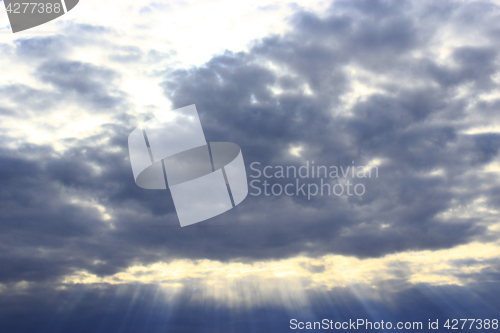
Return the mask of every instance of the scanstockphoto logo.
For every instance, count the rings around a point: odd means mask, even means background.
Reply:
[[[319,165],[313,161],[307,161],[301,166],[279,166],[264,165],[259,162],[251,162],[250,167],[251,171],[249,183],[241,150],[237,144],[226,142],[207,142],[205,138],[195,104],[163,114],[148,121],[144,125],[133,130],[128,137],[129,154],[133,173],[136,184],[145,189],[170,190],[181,227],[200,222],[224,213],[242,202],[248,195],[257,196],[302,196],[309,200],[317,196],[362,196],[367,192],[362,180],[369,178],[378,178],[378,165],[354,165],[354,160],[351,166]],[[249,185],[253,191],[249,193]]]
[[[203,221],[221,214],[231,209],[243,201],[248,193],[247,177],[243,157],[240,147],[234,143],[224,142],[207,142],[205,138],[195,105],[190,105],[162,115],[146,122],[142,128],[135,128],[128,137],[129,155],[136,184],[145,189],[151,189],[170,190],[179,220],[182,227]]]
[[[65,14],[74,8],[78,4],[79,0],[38,0],[34,1],[22,0],[3,0],[8,16],[12,32],[15,33],[29,29],[43,24],[53,20]]]

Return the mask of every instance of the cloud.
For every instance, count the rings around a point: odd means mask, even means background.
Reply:
[[[256,42],[248,53],[226,53],[215,57],[204,66],[170,73],[164,84],[165,92],[176,108],[193,101],[199,108],[208,140],[238,142],[249,162],[258,161],[265,165],[298,165],[313,160],[322,165],[350,165],[352,160],[363,165],[376,158],[386,161],[380,168],[380,178],[369,180],[367,194],[359,201],[349,199],[349,207],[329,198],[315,198],[315,202],[306,202],[301,198],[286,199],[248,198],[245,206],[265,207],[265,213],[251,220],[260,239],[252,239],[250,230],[244,232],[246,239],[270,256],[304,252],[315,253],[330,252],[368,256],[377,256],[409,249],[429,249],[446,248],[469,242],[489,232],[473,219],[438,219],[439,214],[455,206],[454,201],[471,202],[480,196],[483,182],[470,173],[471,168],[481,169],[496,158],[496,133],[481,135],[464,135],[459,132],[473,110],[467,97],[458,96],[453,87],[468,85],[465,94],[491,89],[494,75],[495,45],[450,47],[450,69],[432,57],[432,52],[442,52],[436,45],[442,24],[433,17],[414,15],[429,10],[409,2],[389,5],[381,2],[366,4],[343,2],[332,5],[332,15],[322,18],[313,13],[299,12],[291,19],[296,29],[284,36],[273,36]],[[362,80],[376,92],[349,99]],[[293,159],[286,154],[288,147],[303,145],[302,160]],[[465,9],[452,3],[442,15],[454,24],[447,11],[462,13]],[[316,208],[302,215],[297,210],[306,206]],[[428,29],[430,25],[436,28],[432,35]],[[272,236],[273,242],[261,241]],[[433,67],[441,71],[436,77]],[[419,30],[415,17],[421,20]],[[365,16],[369,7],[372,16]],[[454,119],[455,124],[443,120]],[[443,174],[432,174],[440,169]]]
[[[88,286],[78,285],[60,290],[55,293],[47,293],[47,288],[33,290],[27,285],[20,285],[16,288],[34,292],[30,303],[25,304],[19,296],[2,295],[1,302],[3,327],[20,332],[26,332],[41,329],[82,332],[93,331],[119,331],[130,332],[146,330],[150,331],[183,330],[209,333],[214,327],[242,332],[250,332],[256,329],[261,331],[286,332],[290,330],[290,320],[320,322],[325,318],[334,323],[360,319],[373,322],[391,322],[394,326],[399,322],[422,322],[424,332],[429,319],[436,320],[442,325],[450,318],[458,318],[465,315],[480,318],[495,318],[498,314],[498,288],[484,290],[484,285],[472,285],[468,288],[457,286],[433,286],[422,284],[396,292],[386,288],[389,284],[395,286],[398,281],[390,281],[375,288],[363,285],[355,285],[348,289],[337,288],[332,290],[307,290],[302,294],[292,291],[298,302],[290,303],[286,290],[278,288],[269,290],[277,303],[264,303],[259,306],[238,305],[207,301],[204,297],[212,288],[198,288],[194,280],[190,286],[181,291],[144,284],[113,286],[100,285]],[[234,295],[246,299],[259,298],[255,291],[242,288]],[[34,319],[20,321],[15,309],[22,306],[24,314]],[[240,286],[248,286],[247,281],[241,280]],[[467,308],[465,304],[475,304],[475,308]],[[307,307],[302,304],[304,299],[308,301]],[[459,304],[465,306],[450,306],[450,304]]]
[[[110,246],[119,248],[126,243],[129,250],[113,263],[115,255],[107,254],[100,258],[113,273],[136,260],[155,260],[164,255],[174,258],[247,259],[284,258],[304,253],[315,256],[333,253],[375,258],[396,251],[448,248],[484,237],[490,232],[473,218],[438,219],[439,214],[453,208],[458,200],[462,206],[482,195],[482,184],[469,168],[481,168],[496,159],[497,134],[465,135],[459,132],[469,114],[447,81],[433,80],[433,73],[420,70],[421,63],[434,64],[433,58],[412,56],[413,50],[430,48],[433,36],[418,33],[409,5],[381,9],[383,25],[362,13],[365,7],[340,3],[341,12],[321,18],[309,12],[298,12],[291,20],[294,30],[283,36],[274,36],[255,42],[250,51],[217,55],[204,66],[170,72],[163,85],[166,94],[175,107],[197,103],[208,141],[235,141],[244,149],[247,166],[253,161],[274,165],[302,165],[307,159],[326,165],[367,164],[374,159],[383,159],[379,178],[366,180],[367,194],[361,199],[347,198],[348,206],[341,198],[317,197],[310,201],[303,197],[281,198],[249,197],[243,206],[208,223],[225,227],[194,227],[190,230],[146,226],[161,224],[176,226],[175,212],[168,192],[146,192],[135,187],[129,173],[125,137],[138,119],[128,109],[129,95],[121,89],[122,75],[107,66],[63,59],[40,63],[35,72],[39,81],[56,89],[46,90],[8,85],[10,99],[20,106],[34,96],[30,109],[51,103],[78,103],[88,115],[96,112],[104,116],[97,133],[84,138],[66,138],[67,149],[57,154],[46,148],[30,173],[61,189],[58,194],[47,198],[35,214],[42,216],[52,200],[71,211],[75,205],[83,209],[93,209],[106,230],[75,246],[85,250],[101,238]],[[490,47],[460,47],[449,54],[458,73],[471,72],[470,68],[480,69],[476,74],[455,76],[456,85],[462,84],[462,76],[482,85],[468,89],[482,89],[488,85],[483,73],[490,72],[495,53]],[[362,73],[376,92],[348,100],[358,83],[357,73]],[[288,149],[292,144],[305,147],[300,158],[289,156]],[[57,219],[63,224],[72,219],[62,209]],[[458,111],[455,125],[441,121]],[[74,192],[74,202],[61,199],[66,191]],[[21,161],[23,154],[6,151]],[[18,42],[19,50],[32,42]],[[48,224],[43,232],[53,234]],[[304,35],[313,37],[303,44]],[[432,172],[439,169],[443,172],[434,176]],[[468,188],[457,194],[456,188]],[[146,249],[147,254],[140,254],[139,249]]]
[[[279,302],[305,304],[310,314],[329,315],[319,308],[325,298],[338,317],[402,315],[397,306],[425,317],[444,307],[430,300],[464,298],[478,303],[476,292],[484,302],[478,308],[493,314],[498,303],[487,295],[498,282],[497,256],[499,188],[499,142],[497,47],[498,8],[486,3],[386,1],[336,1],[323,14],[299,8],[289,20],[289,30],[254,40],[245,50],[220,52],[201,65],[179,66],[185,53],[167,44],[142,43],[140,37],[127,35],[121,28],[86,22],[60,22],[61,32],[50,36],[21,37],[0,46],[9,57],[0,59],[2,68],[9,68],[0,87],[0,221],[0,291],[6,313],[16,314],[17,294],[34,301],[27,311],[35,311],[54,290],[60,290],[46,312],[49,317],[65,303],[68,307],[62,310],[71,323],[82,322],[83,318],[97,318],[104,331],[127,313],[136,313],[137,323],[121,322],[128,327],[183,325],[191,320],[165,304],[208,299],[223,307],[238,299],[244,303],[252,292],[237,285],[254,287],[271,272],[255,267],[268,263],[272,271],[291,270],[288,290],[278,291],[283,280],[277,279],[260,294],[270,296],[250,312],[251,316],[268,310],[288,327],[288,315]],[[362,179],[367,192],[363,197],[250,196],[235,209],[201,224],[180,229],[169,191],[145,191],[135,185],[128,159],[127,136],[137,126],[163,111],[196,103],[207,140],[233,142],[241,146],[249,175],[251,163],[300,167],[308,161],[327,166],[377,165],[379,177]],[[380,271],[368,269],[370,281],[337,281],[331,258],[348,261],[347,269],[384,262]],[[181,272],[163,283],[173,298],[158,299],[157,279],[160,272],[174,272],[177,267]],[[203,275],[214,274],[213,281],[234,283],[227,293],[216,294]],[[151,322],[131,295],[151,304]],[[154,29],[158,8],[141,6],[130,9],[148,11]],[[264,16],[287,6],[256,7]],[[454,253],[444,267],[439,265],[444,252]],[[175,323],[159,318],[169,310]],[[285,185],[290,179],[271,179],[271,183]],[[420,261],[405,256],[409,252],[425,257]],[[439,311],[440,318],[463,313]],[[474,258],[484,250],[493,251],[485,258]],[[189,307],[209,313],[205,304]],[[254,269],[256,280],[241,272]],[[54,322],[54,327],[64,331],[66,323]],[[219,272],[235,273],[234,282]],[[387,301],[375,289],[391,293]],[[165,12],[181,11],[176,3]],[[345,296],[345,303],[334,302]],[[424,273],[426,264],[434,266]],[[229,316],[227,308],[220,315]]]

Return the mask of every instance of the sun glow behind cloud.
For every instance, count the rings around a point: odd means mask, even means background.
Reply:
[[[272,34],[280,34],[287,30],[286,18],[296,9],[295,1],[279,1],[270,5],[268,1],[240,2],[221,0],[208,2],[200,0],[171,2],[166,3],[134,1],[107,2],[91,0],[80,1],[78,8],[59,19],[17,34],[5,33],[0,35],[0,42],[10,46],[9,53],[0,58],[3,79],[13,85],[28,85],[46,94],[54,93],[54,89],[45,82],[36,80],[32,69],[44,59],[25,60],[22,54],[15,54],[19,41],[67,34],[77,24],[98,25],[106,36],[104,41],[96,42],[90,41],[72,46],[71,52],[67,56],[72,61],[79,61],[99,67],[110,68],[124,75],[115,80],[116,87],[127,94],[122,97],[130,99],[132,113],[143,112],[145,118],[152,118],[171,108],[170,102],[163,95],[159,85],[162,79],[161,70],[167,65],[173,68],[186,68],[202,64],[215,54],[228,50],[238,52],[246,49],[252,40]],[[112,114],[105,112],[89,114],[88,107],[76,104],[55,105],[42,114],[34,113],[22,123],[0,114],[1,128],[11,136],[30,143],[52,145],[60,152],[67,148],[66,140],[70,138],[83,139],[102,132],[101,125],[112,122]],[[132,66],[126,61],[114,61],[112,57],[118,58],[124,50],[127,57],[131,45],[145,54],[154,49],[155,61],[140,60],[141,66]],[[300,6],[320,13],[330,3],[318,0],[305,2]],[[1,9],[0,26],[8,24],[6,13]],[[0,97],[1,106],[10,106],[9,99]],[[67,125],[67,113],[71,113],[71,125]]]
[[[308,291],[355,290],[358,298],[384,298],[386,292],[420,285],[463,287],[490,279],[500,253],[498,238],[500,227],[494,196],[500,168],[498,158],[484,162],[496,147],[493,138],[478,149],[474,144],[477,136],[499,133],[500,121],[483,110],[497,107],[498,89],[493,89],[477,95],[473,82],[450,87],[429,75],[417,75],[433,59],[452,77],[460,66],[454,63],[454,48],[471,45],[481,48],[486,41],[446,26],[425,49],[410,50],[386,68],[354,59],[357,48],[348,57],[352,62],[339,61],[324,50],[333,67],[314,74],[316,59],[310,62],[304,40],[285,39],[278,51],[296,43],[285,56],[270,52],[267,57],[250,49],[262,41],[256,39],[288,31],[287,17],[299,8],[289,0],[266,6],[266,1],[248,3],[235,1],[141,2],[129,0],[115,3],[85,0],[68,15],[32,32],[18,35],[0,34],[1,65],[4,82],[0,96],[0,130],[6,139],[4,146],[22,167],[15,171],[30,170],[22,181],[38,180],[43,190],[33,185],[36,201],[22,195],[18,211],[21,216],[4,238],[17,240],[20,225],[26,233],[42,230],[35,246],[27,235],[27,242],[13,245],[8,255],[40,261],[54,274],[49,282],[30,281],[39,271],[17,272],[16,281],[0,284],[0,294],[27,294],[38,289],[74,290],[79,288],[123,290],[128,286],[154,286],[165,292],[165,302],[172,302],[185,291],[193,291],[193,299],[201,303],[212,300],[228,306],[308,306]],[[282,152],[268,150],[268,156],[283,153],[293,162],[319,156],[351,160],[351,155],[366,159],[366,165],[381,166],[380,190],[373,184],[366,199],[358,202],[316,199],[307,204],[290,198],[253,201],[240,208],[234,221],[221,220],[229,233],[186,231],[150,232],[149,223],[178,225],[173,207],[166,208],[166,195],[147,194],[134,186],[125,144],[127,131],[183,102],[173,92],[169,100],[164,85],[179,68],[195,74],[180,93],[212,106],[212,131],[239,135],[249,151],[266,150],[253,141],[277,142]],[[232,67],[213,55],[226,51],[247,51],[254,59]],[[276,79],[259,91],[238,81],[251,82],[253,71],[270,68],[266,75]],[[450,149],[450,160],[432,155],[442,143],[464,147],[466,152]],[[231,240],[240,227],[255,226],[256,238]],[[337,117],[334,126],[318,127],[318,118],[308,116],[323,113]],[[200,83],[213,69],[218,77],[205,97]],[[302,7],[320,14],[329,2],[302,2]],[[237,256],[241,243],[242,252],[251,247],[257,257],[286,258],[264,260]],[[244,132],[259,115],[263,114],[262,131]],[[198,252],[182,252],[194,233]],[[45,166],[34,175],[22,159]],[[52,195],[56,203],[38,209],[35,204]],[[52,75],[53,63],[76,65]],[[346,79],[345,87],[336,79],[329,82],[330,69]],[[74,84],[81,82],[98,85],[96,91]],[[280,112],[297,115],[293,121],[280,117]],[[399,52],[380,55],[380,64]],[[229,251],[229,261],[190,258],[222,258]],[[60,215],[50,213],[38,224],[39,216],[55,209]],[[415,101],[404,91],[421,92]],[[386,102],[381,109],[374,109],[376,99]],[[230,54],[226,60],[238,62],[238,55]],[[57,92],[69,86],[67,98]],[[358,253],[358,257],[325,253]],[[310,40],[322,35],[320,30],[310,34]],[[458,158],[467,154],[477,164]],[[466,105],[464,118],[459,116],[461,105]],[[429,105],[417,103],[429,96]],[[16,193],[7,188],[9,201]],[[80,64],[85,71],[72,73]],[[442,104],[453,112],[442,113]],[[237,97],[225,101],[228,92]],[[408,161],[397,160],[399,156],[409,156]],[[228,71],[217,75],[221,66]],[[51,220],[64,224],[53,227]],[[64,268],[54,269],[61,261]],[[433,99],[433,91],[442,94]],[[42,261],[53,256],[54,262]],[[294,121],[302,125],[293,129]]]
[[[475,280],[474,275],[489,266],[489,261],[496,259],[500,254],[500,245],[496,244],[471,243],[451,249],[434,251],[412,251],[389,255],[381,258],[360,259],[353,257],[334,255],[328,255],[313,259],[301,256],[283,260],[228,263],[209,260],[176,260],[169,262],[160,262],[145,266],[139,264],[130,267],[125,271],[106,277],[100,277],[84,271],[79,271],[64,278],[60,283],[59,288],[75,284],[98,286],[103,284],[124,285],[139,283],[157,285],[161,286],[165,291],[180,290],[185,287],[200,289],[199,300],[212,299],[227,305],[254,306],[276,302],[278,304],[307,306],[306,290],[330,290],[334,288],[356,288],[356,285],[363,285],[372,291],[372,296],[387,291],[387,285],[382,285],[385,281],[398,280],[408,286],[412,284],[447,285],[465,285]],[[394,283],[394,288],[400,287],[400,283]]]

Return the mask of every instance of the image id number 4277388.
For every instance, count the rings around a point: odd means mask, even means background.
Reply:
[[[41,13],[39,14],[45,13],[49,14],[54,13],[59,13],[63,11],[61,3],[44,3],[32,2],[30,3],[9,3],[6,8],[7,12],[16,14],[31,13]]]

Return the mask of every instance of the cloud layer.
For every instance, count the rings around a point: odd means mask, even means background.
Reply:
[[[58,23],[57,33],[13,38],[0,44],[2,68],[8,68],[0,88],[0,282],[1,306],[9,315],[12,326],[26,301],[35,300],[27,311],[37,311],[48,295],[60,290],[48,311],[54,311],[74,297],[80,301],[69,309],[82,313],[80,319],[63,310],[71,322],[90,316],[102,317],[102,326],[90,328],[109,332],[106,319],[115,324],[122,315],[137,311],[137,327],[168,325],[154,314],[173,311],[163,303],[174,302],[170,297],[151,305],[151,322],[134,296],[155,299],[158,270],[172,271],[180,261],[185,269],[204,261],[230,271],[234,265],[271,265],[293,267],[290,280],[274,275],[278,282],[262,292],[278,304],[250,302],[248,316],[258,316],[265,308],[273,319],[287,317],[285,302],[297,302],[273,293],[285,282],[284,292],[309,299],[303,303],[311,315],[325,314],[319,303],[340,312],[352,306],[354,311],[338,315],[404,316],[393,308],[411,298],[413,310],[421,300],[429,306],[419,314],[426,317],[438,307],[440,316],[451,315],[432,299],[469,297],[485,313],[498,314],[498,303],[487,295],[498,284],[498,236],[500,120],[498,114],[499,7],[487,2],[336,1],[323,13],[285,5],[258,8],[262,13],[294,11],[288,20],[288,28],[253,41],[245,50],[220,52],[201,65],[183,66],[174,47],[142,42],[135,34],[127,35],[126,29],[75,20]],[[180,228],[169,191],[146,191],[135,185],[128,159],[127,136],[137,126],[162,112],[192,104],[197,106],[207,141],[229,141],[241,146],[249,175],[251,162],[274,166],[301,166],[312,161],[327,166],[377,165],[379,178],[350,179],[364,184],[367,192],[361,196],[251,196],[230,212],[195,226]],[[329,277],[341,273],[331,256],[371,265],[390,256],[379,278],[358,281],[356,289]],[[210,269],[201,270],[200,277],[182,273],[164,286],[177,303],[211,294],[195,295],[196,288],[209,288]],[[430,271],[414,270],[415,265],[426,265],[426,257],[441,258],[442,251],[456,251],[459,257],[443,269],[436,260]],[[155,18],[149,26],[142,21],[144,32],[156,25],[162,11],[175,10],[154,3],[136,10]],[[258,273],[249,280],[240,276],[233,283],[252,287],[264,278]],[[130,302],[129,310],[113,305],[111,312],[81,309]],[[254,324],[269,331],[281,331],[270,318]],[[209,301],[228,308],[236,299],[226,295]],[[391,293],[391,300],[381,300],[381,294],[369,292],[370,287]],[[137,279],[133,272],[138,266],[147,271],[145,280]],[[185,318],[173,312],[171,325],[183,325]],[[409,265],[408,252],[423,256]],[[184,308],[208,310],[202,302]],[[301,280],[315,281],[320,276],[321,283],[311,286]],[[271,179],[271,183],[287,184],[288,179]],[[54,329],[66,330],[66,324],[56,323]],[[121,273],[128,276],[112,287]],[[473,249],[467,256],[457,249]],[[220,310],[222,323],[228,310]],[[221,275],[212,280],[227,281]],[[446,276],[434,280],[428,276]]]

